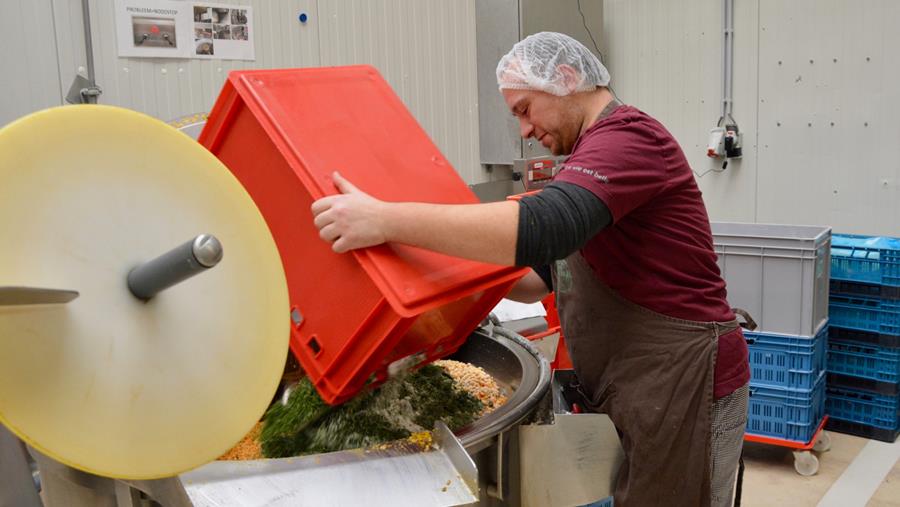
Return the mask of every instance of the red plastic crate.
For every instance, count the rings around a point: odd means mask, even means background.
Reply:
[[[477,199],[376,70],[370,66],[332,67],[231,72],[198,140],[227,166],[248,191],[266,219],[279,249],[287,278],[291,308],[285,310],[285,318],[294,315],[290,347],[326,402],[342,403],[370,382],[379,383],[387,378],[387,366],[394,361],[416,354],[425,362],[453,353],[526,270],[473,262],[395,243],[336,255],[314,227],[310,207],[315,199],[338,193],[330,177],[336,169],[363,191],[383,200],[443,203],[478,203]]]

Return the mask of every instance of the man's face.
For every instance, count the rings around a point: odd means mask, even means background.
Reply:
[[[583,115],[577,103],[570,97],[561,97],[539,91],[529,90],[503,89],[502,93],[510,110],[519,121],[520,127],[520,135],[526,139],[532,137],[538,140],[555,155],[565,155],[570,154],[579,135],[583,121]]]

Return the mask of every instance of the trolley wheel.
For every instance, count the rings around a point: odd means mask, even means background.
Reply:
[[[811,476],[817,473],[819,466],[819,462],[816,456],[808,451],[794,451],[794,466],[797,473],[803,476]]]
[[[831,449],[831,440],[830,436],[828,432],[822,431],[812,449],[817,452],[825,452]]]

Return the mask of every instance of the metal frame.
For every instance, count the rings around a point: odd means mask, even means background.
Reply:
[[[103,90],[96,84],[93,54],[91,25],[89,0],[81,0],[86,59],[87,77],[76,74],[72,84],[65,98],[66,102],[73,104],[96,104],[99,96]]]

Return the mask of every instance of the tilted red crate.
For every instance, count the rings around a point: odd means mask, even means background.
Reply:
[[[337,192],[330,175],[337,170],[362,190],[382,200],[442,203],[478,203],[477,199],[377,71],[368,65],[330,68],[236,71],[230,74],[199,139],[245,186],[268,223],[280,252],[287,278],[291,308],[285,310],[285,318],[294,317],[290,347],[326,402],[342,403],[371,381],[384,381],[390,363],[415,354],[417,362],[435,360],[456,351],[525,270],[464,260],[405,245],[389,244],[342,254],[334,253],[315,228],[309,206],[317,199]]]

